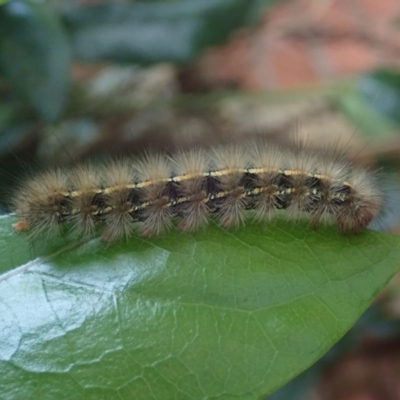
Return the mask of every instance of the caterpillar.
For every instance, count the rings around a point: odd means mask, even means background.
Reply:
[[[56,169],[34,176],[21,183],[12,201],[18,221],[13,225],[16,231],[30,230],[34,235],[58,233],[65,223],[75,235],[93,236],[100,225],[102,230],[102,240],[109,242],[132,235],[136,227],[140,235],[147,236],[159,235],[176,223],[179,229],[186,232],[195,230],[207,224],[213,214],[221,226],[228,228],[243,224],[251,209],[253,218],[267,223],[284,209],[288,219],[295,220],[307,217],[315,229],[320,222],[328,221],[336,224],[342,233],[362,231],[381,212],[383,200],[376,173],[351,165],[339,151],[314,151],[301,144],[294,149],[280,147],[264,141],[255,141],[244,145],[224,145],[211,150],[199,149],[181,151],[169,156],[161,154],[146,155],[140,160],[126,160],[113,161],[102,167],[89,164],[83,164],[70,170]]]

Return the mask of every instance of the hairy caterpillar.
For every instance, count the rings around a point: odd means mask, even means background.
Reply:
[[[296,220],[307,215],[313,227],[326,220],[336,223],[341,232],[358,232],[363,229],[382,211],[382,194],[378,187],[376,176],[369,171],[352,166],[337,152],[314,151],[300,145],[296,150],[274,146],[262,140],[244,145],[227,145],[208,151],[201,149],[178,152],[172,156],[158,155],[148,155],[137,161],[126,160],[114,161],[103,167],[86,164],[71,170],[56,169],[31,178],[21,184],[13,201],[16,214],[19,220],[14,226],[17,231],[29,229],[35,234],[55,234],[63,223],[67,223],[76,234],[92,236],[97,225],[103,226],[102,240],[111,241],[130,235],[136,225],[141,235],[148,236],[160,234],[172,225],[172,221],[178,221],[178,228],[184,231],[192,231],[206,224],[212,214],[216,215],[221,225],[226,228],[242,224],[247,214],[246,210],[253,209],[256,220],[269,221],[281,210],[285,210],[288,218]]]

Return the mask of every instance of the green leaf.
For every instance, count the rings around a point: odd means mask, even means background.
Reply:
[[[64,105],[70,77],[70,51],[66,36],[57,18],[45,4],[14,0],[0,7],[0,66],[6,77],[14,86],[30,103],[39,113],[41,117],[49,121],[55,121],[60,114]]]
[[[163,237],[151,240],[134,237],[127,242],[106,246],[97,239],[79,244],[52,240],[30,243],[24,235],[18,235],[11,230],[11,218],[2,218],[0,225],[0,398],[5,399],[194,399],[257,399],[272,392],[316,361],[348,330],[397,270],[400,258],[400,238],[370,231],[354,236],[340,236],[335,227],[325,227],[314,231],[305,224],[292,224],[280,221],[264,226],[249,223],[245,228],[227,232],[213,225],[193,235],[171,232]]]
[[[93,6],[82,7],[64,16],[71,30],[73,47],[77,56],[81,59],[91,61],[102,59],[110,59],[120,61],[132,61],[145,64],[163,61],[186,62],[191,60],[195,57],[206,47],[224,42],[232,31],[245,23],[248,16],[256,0],[176,0],[172,1],[135,2],[124,4],[111,2]]]
[[[357,129],[369,139],[381,142],[385,140],[388,140],[394,136],[398,130],[398,127],[395,122],[377,112],[359,93],[347,93],[346,95],[341,97],[338,101],[339,105],[343,112],[349,119]]]
[[[400,119],[398,111],[400,106],[400,75],[397,71],[385,70],[379,70],[365,75],[359,78],[358,86],[360,94],[363,96],[376,113],[378,113],[391,119],[398,124],[400,123]]]
[[[268,9],[276,5],[277,3],[287,1],[285,0],[254,0],[253,5],[249,10],[247,18],[250,23],[253,23],[258,21],[260,17],[261,16],[265,15],[267,9]]]

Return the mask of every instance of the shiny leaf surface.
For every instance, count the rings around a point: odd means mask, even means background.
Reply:
[[[30,242],[25,235],[18,235],[11,230],[11,218],[0,219],[0,398],[5,399],[127,399],[256,399],[274,391],[321,357],[351,326],[398,269],[400,254],[400,238],[374,232],[365,232],[357,236],[340,236],[335,227],[312,230],[304,224],[294,225],[280,220],[264,227],[249,222],[245,228],[227,232],[213,225],[192,235],[172,232],[163,237],[150,240],[134,237],[127,242],[106,246],[97,239],[81,243],[58,240]]]

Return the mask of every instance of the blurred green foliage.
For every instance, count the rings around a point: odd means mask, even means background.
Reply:
[[[30,103],[44,120],[53,122],[59,118],[66,101],[70,79],[71,53],[76,60],[93,61],[105,60],[146,64],[164,61],[183,63],[189,62],[199,55],[206,47],[219,44],[225,41],[234,30],[251,20],[256,10],[263,6],[269,5],[272,1],[240,0],[207,0],[137,1],[129,3],[105,2],[89,6],[72,5],[65,2],[56,10],[43,2],[24,0],[12,0],[0,6],[0,71],[20,95]]]
[[[38,112],[44,120],[53,121],[58,118],[66,101],[67,91],[70,78],[70,67],[71,59],[67,36],[57,16],[50,8],[43,4],[33,2],[14,0],[0,7],[0,65],[2,72],[15,88]]]

